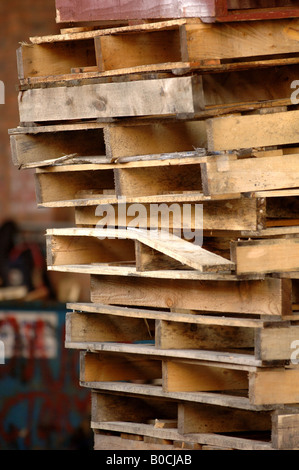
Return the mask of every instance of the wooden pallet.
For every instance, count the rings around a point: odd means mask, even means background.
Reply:
[[[80,23],[88,21],[94,22],[128,20],[141,20],[180,17],[184,16],[199,17],[205,21],[230,22],[234,21],[255,20],[260,20],[272,18],[299,17],[299,11],[291,0],[272,1],[250,0],[245,1],[235,0],[222,0],[188,1],[184,0],[183,2],[174,1],[170,3],[164,0],[152,2],[137,2],[132,5],[125,2],[116,2],[116,0],[110,0],[103,5],[100,4],[94,0],[82,0],[77,3],[75,8],[70,0],[56,0],[56,19],[58,23],[70,22],[75,23]]]
[[[190,268],[200,272],[222,272],[226,273],[232,271],[241,276],[248,275],[261,275],[269,273],[299,272],[298,246],[299,240],[298,230],[291,238],[282,237],[229,242],[231,255],[229,259],[219,255],[200,246],[194,241],[188,241],[165,230],[157,231],[152,229],[146,230],[130,226],[124,229],[86,228],[48,230],[48,266],[71,265],[76,265],[92,263],[96,265],[111,263],[117,266],[123,264],[135,266],[137,271],[152,271],[176,269],[180,270]]]
[[[288,420],[295,420],[291,426],[296,426],[297,408],[291,395],[287,377],[290,372],[290,382],[295,383],[293,375],[297,369],[289,366],[290,348],[293,327],[293,339],[297,337],[296,320],[292,328],[288,322],[252,320],[241,317],[204,315],[185,311],[160,311],[148,309],[91,304],[68,304],[66,347],[82,350],[80,384],[92,390],[92,427],[95,432],[95,447],[103,450],[109,441],[110,449],[156,449],[170,449],[180,446],[184,448],[201,449],[206,447],[246,450],[267,450],[296,448],[298,443],[288,435]],[[283,386],[270,388],[268,379]],[[121,343],[126,337],[126,344]]]
[[[299,317],[299,239],[298,182],[299,170],[297,89],[299,43],[294,31],[299,20],[277,19],[279,15],[294,16],[294,10],[279,4],[270,13],[276,21],[229,21],[263,18],[251,10],[257,3],[250,0],[236,18],[236,0],[209,3],[209,23],[204,23],[198,15],[180,18],[179,10],[169,21],[159,16],[164,10],[155,9],[160,21],[123,21],[66,28],[57,35],[32,38],[18,49],[20,126],[9,131],[14,164],[21,169],[34,169],[38,207],[75,209],[74,228],[47,230],[47,265],[51,272],[84,274],[90,278],[90,303],[67,304],[65,347],[80,351],[80,384],[92,391],[92,425],[97,449],[213,449],[277,450],[298,448],[298,372],[297,350]],[[198,231],[198,206],[203,212],[200,244],[188,237]],[[191,211],[187,235],[181,213],[186,204]],[[150,211],[153,206],[167,211],[153,221]],[[136,205],[144,210],[136,225]],[[181,218],[169,217],[175,206]],[[169,10],[178,5],[166,3]]]
[[[48,82],[48,86],[57,82],[71,82],[75,80],[123,78],[123,76],[134,77],[156,73],[171,75],[180,75],[192,72],[207,73],[247,70],[274,66],[298,65],[298,41],[291,32],[295,27],[297,20],[282,20],[225,24],[204,24],[198,18],[166,21],[139,25],[61,34],[41,37],[32,37],[29,44],[23,44],[18,51],[18,72],[22,91]],[[259,78],[252,74],[246,81],[250,84]],[[275,80],[268,79],[270,86],[275,87]],[[280,73],[273,68],[272,77]]]
[[[92,393],[92,427],[95,433],[95,448],[99,450],[105,450],[109,444],[109,450],[187,450],[285,450],[298,448],[298,435],[296,431],[298,427],[298,412],[296,407],[288,407],[280,409],[258,407],[254,410],[228,408],[224,406],[201,404],[201,397],[204,403],[204,393],[181,392],[173,393],[163,393],[159,387],[146,385],[128,387],[125,393],[117,394],[115,384],[110,383],[105,392],[105,385]],[[132,419],[128,423],[128,415]],[[236,397],[235,403],[239,402]]]
[[[151,341],[157,349],[165,350],[188,349],[202,351],[202,359],[219,360],[221,356],[228,361],[230,356],[232,361],[255,359],[260,365],[277,361],[290,362],[294,350],[291,346],[298,336],[298,314],[294,312],[284,320],[274,319],[265,320],[261,318],[247,318],[241,315],[227,315],[208,314],[192,311],[171,309],[167,310],[158,310],[150,308],[121,307],[112,305],[91,303],[68,304],[69,313],[66,318],[66,344],[73,345],[86,343],[121,342],[133,343]]]

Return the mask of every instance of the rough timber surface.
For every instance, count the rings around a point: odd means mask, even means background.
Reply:
[[[213,16],[215,9],[213,0],[204,1],[186,0],[181,1],[157,0],[149,2],[144,2],[138,1],[133,4],[130,2],[118,2],[111,0],[100,3],[94,0],[80,1],[76,1],[76,8],[71,0],[56,0],[57,23],[74,22],[114,20],[118,21],[121,20],[172,18],[188,17]]]
[[[140,20],[180,17],[200,17],[205,21],[230,22],[234,21],[274,19],[277,18],[290,18],[299,16],[299,11],[291,0],[272,1],[264,2],[260,1],[210,0],[197,2],[184,0],[183,2],[162,0],[156,0],[153,2],[135,2],[133,5],[127,2],[116,2],[116,0],[110,0],[102,5],[94,0],[85,1],[81,0],[76,3],[76,9],[70,0],[56,0],[56,19],[57,23],[71,22],[75,24],[86,21],[96,22],[97,21]]]
[[[136,81],[117,83],[109,83],[97,85],[88,85],[76,87],[61,87],[33,89],[22,92],[19,97],[19,109],[21,122],[74,121],[78,119],[94,119],[112,117],[126,117],[143,116],[194,115],[201,107],[198,92],[198,82],[196,77],[178,77],[169,79]],[[45,100],[48,105],[44,106]]]

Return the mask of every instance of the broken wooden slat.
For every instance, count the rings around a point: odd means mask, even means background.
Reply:
[[[133,241],[138,241],[179,262],[196,270],[203,271],[216,271],[220,270],[229,271],[235,266],[228,260],[204,249],[200,246],[182,239],[172,234],[164,232],[155,232],[136,229],[126,230],[104,229],[69,229],[55,230],[47,230],[48,250],[48,259],[49,265],[77,264],[96,263],[102,263],[113,261],[109,256],[109,252],[106,247],[101,245],[109,244],[114,256],[114,243],[116,247],[121,243],[127,244]],[[127,248],[124,252],[124,259],[128,261],[133,257],[131,257]],[[117,250],[116,260],[123,250]]]

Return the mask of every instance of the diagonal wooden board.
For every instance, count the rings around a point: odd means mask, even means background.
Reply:
[[[234,269],[234,263],[220,256],[206,250],[201,247],[172,234],[164,231],[151,231],[136,229],[102,229],[68,228],[66,229],[52,229],[47,231],[47,237],[55,236],[84,237],[90,237],[102,239],[128,239],[139,242],[169,257],[178,261],[183,264],[201,272],[212,269],[226,271],[230,271]]]

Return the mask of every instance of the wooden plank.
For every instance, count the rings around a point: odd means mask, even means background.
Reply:
[[[38,204],[45,204],[58,201],[68,201],[76,198],[80,191],[85,190],[96,191],[101,194],[105,190],[110,190],[114,193],[114,179],[113,170],[107,169],[97,171],[96,169],[91,171],[82,169],[82,171],[66,171],[58,173],[46,172],[35,174],[36,199]]]
[[[299,330],[297,325],[292,325],[285,328],[266,328],[256,331],[256,357],[264,361],[285,360],[290,360],[293,353],[292,345],[297,344]]]
[[[202,23],[194,24],[188,24],[181,26],[182,48],[182,57],[183,61],[195,61],[209,59],[227,59],[247,57],[255,57],[279,54],[289,54],[298,52],[299,46],[297,36],[292,33],[292,29],[298,24],[298,20],[282,20],[270,21],[248,22],[224,24],[206,24]]]
[[[299,164],[299,154],[294,155],[287,155],[280,157],[268,157],[256,159],[254,158],[247,158],[233,161],[228,159],[224,156],[219,158],[218,161],[209,163],[202,163],[202,181],[204,194],[208,195],[237,193],[240,192],[244,193],[252,191],[262,191],[287,188],[298,188]]]
[[[96,342],[82,343],[76,342],[74,343],[66,343],[66,348],[79,350],[90,351],[94,354],[113,356],[119,356],[131,357],[134,361],[134,357],[141,359],[142,357],[151,358],[156,361],[160,362],[164,360],[168,360],[186,364],[196,364],[201,366],[218,367],[222,369],[238,370],[247,372],[251,371],[255,372],[259,368],[263,366],[262,362],[257,360],[248,354],[219,352],[198,350],[173,350],[169,351],[156,348],[153,343],[148,344],[140,343],[119,343],[103,342],[105,343]],[[108,378],[104,381],[114,381],[114,378]],[[87,382],[96,382],[96,380],[83,380]]]
[[[189,269],[189,267],[160,252],[137,241],[135,243],[136,267],[137,272],[154,271],[168,269]]]
[[[198,103],[197,82],[196,77],[180,77],[167,79],[147,80],[118,83],[110,83],[87,85],[75,87],[61,87],[32,89],[22,92],[19,97],[20,122],[73,121],[77,119],[95,119],[108,117],[163,116],[183,114],[192,115],[200,109]],[[46,101],[48,106],[43,106]]]
[[[260,431],[271,431],[271,415],[268,413],[260,413],[258,414],[253,412],[230,409],[221,409],[223,408],[194,404],[179,404],[178,409],[178,430],[181,434],[198,433],[220,433]]]
[[[105,394],[96,392],[97,393],[92,393],[91,420],[95,422],[116,421],[127,421],[129,416],[130,422],[147,422],[158,418],[171,419],[175,419],[177,414],[177,405],[173,402],[150,397],[145,398]]]
[[[266,279],[262,281],[244,281],[218,282],[212,281],[200,282],[184,279],[168,279],[157,278],[96,276],[92,274],[91,281],[91,301],[98,303],[159,308],[179,308],[204,311],[208,312],[239,313],[280,316],[292,314],[291,304],[290,279]]]
[[[134,451],[142,450],[149,451],[155,450],[162,451],[171,451],[175,450],[173,445],[169,445],[156,443],[150,443],[142,441],[138,441],[134,440],[134,434],[131,439],[123,439],[122,437],[109,435],[109,432],[107,435],[103,434],[98,434],[95,431],[94,438],[94,450],[105,451],[112,451],[110,450],[118,451],[122,450],[129,451],[127,450]]]
[[[261,440],[257,440],[212,434],[193,434],[183,435],[174,430],[157,429],[150,425],[136,423],[120,422],[106,422],[102,423],[92,422],[91,425],[93,429],[100,429],[113,432],[129,432],[135,435],[147,435],[155,437],[164,438],[182,442],[195,442],[223,448],[231,448],[237,450],[273,450],[271,443]]]
[[[283,239],[275,239],[233,242],[232,243],[232,259],[236,265],[236,270],[238,274],[247,274],[255,272],[271,273],[272,272],[290,272],[299,270],[299,240],[298,236],[293,238]]]
[[[155,310],[146,308],[144,309],[140,308],[124,307],[104,304],[90,303],[67,303],[67,309],[79,312],[94,314],[121,316],[129,319],[132,318],[136,318],[156,320],[164,320],[168,322],[180,322],[199,325],[214,326],[245,328],[253,328],[253,329],[266,327],[264,321],[259,319],[235,318],[222,316],[202,315],[199,314],[195,311],[181,311],[172,310],[171,312]]]
[[[126,197],[127,204],[120,206],[115,199],[106,199],[106,203],[112,205],[111,214],[101,214],[101,209],[105,204],[105,199],[89,199],[73,201],[60,202],[59,206],[67,205],[70,207],[75,207],[75,215],[76,223],[82,226],[87,225],[100,227],[105,224],[112,226],[124,227],[130,225],[136,215],[133,204],[142,204],[144,208],[145,218],[140,213],[138,219],[140,228],[144,228],[156,226],[157,228],[186,229],[194,230],[198,224],[198,208],[202,203],[203,219],[203,231],[218,230],[260,232],[265,228],[265,203],[260,200],[252,198],[229,199],[221,201],[206,201],[199,196],[196,202],[196,196],[186,194],[168,195],[164,195],[159,198],[155,197],[142,197],[130,198]],[[190,211],[190,216],[187,228],[186,224],[182,224],[184,218],[170,217],[177,207],[178,213],[183,214],[184,203]],[[157,223],[151,215],[154,213],[153,208],[165,216],[158,218]]]
[[[270,114],[235,116],[230,116],[215,118],[207,121],[208,147],[209,151],[216,151],[240,149],[264,147],[268,146],[294,144],[298,143],[297,131],[299,115],[299,111],[290,111],[286,112],[281,112]]]
[[[58,43],[39,44],[24,44],[17,50],[18,68],[18,75],[20,79],[36,77],[62,75],[71,73],[72,67],[86,67],[96,65],[95,49],[93,39],[87,39],[80,41],[66,41]]]
[[[245,371],[224,369],[213,366],[205,366],[177,362],[173,360],[168,360],[163,362],[162,368],[163,380],[163,389],[168,392],[181,391],[192,391],[213,391],[238,390],[240,391],[248,388],[248,383],[247,374]]]
[[[115,169],[114,174],[115,178],[116,194],[118,196],[132,197],[141,196],[149,196],[151,195],[175,192],[177,193],[191,191],[202,193],[201,176],[201,170],[199,165],[192,165],[182,165],[167,167],[128,169]]]
[[[156,0],[149,2],[136,1],[133,5],[126,2],[117,2],[114,0],[109,0],[104,4],[100,4],[94,0],[80,1],[76,3],[76,8],[70,0],[56,0],[56,13],[57,11],[56,21],[60,23],[94,21],[119,20],[149,19],[172,18],[189,17],[213,16],[214,12],[214,0],[203,1],[185,0],[182,3],[177,0],[170,2],[167,0]]]
[[[126,355],[100,353],[102,354],[89,353],[84,351],[80,353],[80,381],[93,382],[133,380],[149,380],[156,379],[161,377],[161,364],[158,360],[147,359],[142,357],[126,357]]]
[[[91,157],[101,156],[106,159],[105,147],[103,133],[102,129],[84,130],[47,133],[41,132],[37,134],[33,134],[27,133],[10,136],[13,163],[17,166],[21,168],[29,164],[36,163],[36,166],[41,165],[44,160],[58,159],[64,156],[72,155],[76,155],[77,158],[86,156]]]
[[[68,312],[66,316],[66,333],[65,338],[66,342],[89,342],[98,341],[102,342],[107,341],[118,342],[116,341],[130,342],[151,340],[152,338],[148,323],[143,319],[126,318],[106,315],[93,315],[84,313]]]
[[[156,321],[156,325],[155,344],[161,349],[192,349],[215,350],[229,351],[245,349],[248,350],[254,348],[254,331],[249,329],[245,329],[241,327],[218,326],[192,325],[188,324],[162,321]]]
[[[101,61],[99,65],[100,70],[104,71],[122,69],[133,67],[137,67],[141,65],[150,65],[181,61],[180,47],[179,28],[172,30],[160,31],[149,33],[141,33],[118,35],[108,35],[99,37],[99,46],[101,50]]]
[[[253,372],[249,374],[249,395],[250,401],[254,404],[289,404],[298,403],[299,398],[298,381],[299,369],[277,369],[273,370],[269,370]]]
[[[160,122],[139,126],[107,126],[104,131],[107,155],[110,161],[114,161],[124,157],[140,156],[144,155],[170,153],[174,152],[191,151],[195,148],[201,148],[206,147],[207,140],[205,123],[201,121],[175,121],[177,122],[167,123]]]
[[[294,412],[290,413],[281,411],[278,411],[273,414],[272,422],[273,421],[272,437],[273,447],[280,450],[298,450],[299,446],[298,435],[299,419],[299,415]]]
[[[62,236],[57,235],[54,229],[54,235],[47,235],[47,263],[49,266],[54,265],[58,266],[61,265],[73,264],[75,260],[77,264],[100,263],[120,263],[125,262],[129,264],[135,261],[135,252],[134,241],[127,239],[118,239],[112,240],[108,238],[104,238],[99,240],[95,237],[86,238],[78,235]]]

